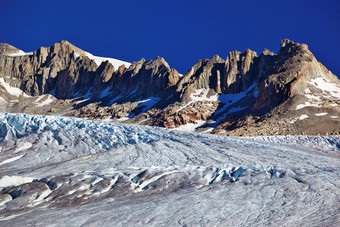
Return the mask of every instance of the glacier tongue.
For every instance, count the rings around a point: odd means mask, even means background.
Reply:
[[[20,223],[42,225],[109,225],[113,223],[117,225],[261,225],[265,224],[283,225],[330,225],[340,221],[339,213],[340,179],[340,137],[297,137],[293,136],[277,137],[235,138],[185,132],[168,129],[84,120],[73,118],[50,116],[35,116],[23,114],[0,114],[0,225],[10,225]]]

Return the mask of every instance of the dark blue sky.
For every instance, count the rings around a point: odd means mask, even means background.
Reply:
[[[340,50],[340,1],[314,0],[277,1],[271,0],[266,1],[244,0],[240,1],[214,0],[205,1],[197,0],[166,0],[92,1],[74,1],[70,0],[46,1],[35,0],[31,1],[21,0],[22,1],[1,0],[0,9],[0,42],[6,42],[26,51],[36,50],[41,46],[49,46],[61,40],[67,40],[80,48],[98,56],[111,57],[132,62],[142,58],[155,59],[157,55],[164,57],[170,66],[183,73],[196,63],[198,59],[211,58],[215,53],[225,59],[229,52],[233,50],[243,51],[247,48],[255,50],[259,55],[265,47],[276,53],[279,49],[281,39],[288,38],[296,42],[306,43],[317,58],[321,62],[336,75],[340,76],[339,54]]]

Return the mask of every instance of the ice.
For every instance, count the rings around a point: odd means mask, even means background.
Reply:
[[[28,142],[25,142],[23,145],[17,148],[16,148],[15,152],[17,152],[28,149],[32,147],[32,143]]]
[[[15,176],[9,176],[5,175],[0,178],[0,188],[11,186],[13,186],[23,184],[30,182],[31,182],[35,179],[31,177]]]
[[[168,225],[186,225],[190,226],[203,225],[232,226],[281,225],[331,226],[340,220],[338,212],[340,187],[339,168],[340,137],[284,136],[237,138],[195,133],[152,127],[84,120],[73,118],[50,116],[38,116],[22,114],[0,114],[0,146],[4,149],[0,154],[0,160],[17,159],[0,166],[0,192],[6,194],[0,194],[0,226],[32,225],[43,226],[52,223],[59,226],[124,225],[130,226],[149,225],[161,226]],[[12,193],[14,199],[8,198],[8,193]],[[16,148],[25,147],[17,153]],[[24,145],[31,142],[32,146]]]
[[[20,155],[15,157],[2,161],[0,164],[1,165],[13,162],[23,157],[25,155]]]

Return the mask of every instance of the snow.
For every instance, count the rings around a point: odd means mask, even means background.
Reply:
[[[317,77],[319,78],[313,79],[309,82],[308,83],[318,88],[323,91],[323,93],[329,94],[331,96],[335,98],[340,99],[340,86],[336,84],[331,82],[328,80],[321,77]]]
[[[207,122],[202,120],[197,120],[196,123],[188,123],[180,126],[176,128],[177,130],[188,131],[196,131],[194,130],[201,126],[205,124]]]
[[[291,122],[290,120],[290,124],[294,124],[297,120],[299,118],[294,118]]]
[[[190,97],[193,102],[204,101],[217,101],[218,99],[218,95],[216,95],[210,96],[208,99],[207,95],[209,91],[208,89],[199,89],[197,90],[193,93],[192,93]]]
[[[33,55],[33,52],[29,52],[27,53],[21,50],[20,49],[18,53],[10,54],[8,54],[8,56],[15,57],[29,55]]]
[[[324,112],[326,113],[317,113],[314,115],[319,116],[324,116],[328,114],[329,113]]]
[[[335,119],[339,117],[337,116],[331,116],[331,118]]]
[[[299,119],[299,120],[303,120],[308,118],[309,116],[304,114],[300,116]]]
[[[49,105],[55,101],[56,100],[52,95],[48,94],[46,95],[42,95],[37,98],[34,102],[38,107],[43,107],[41,106]]]
[[[185,108],[191,104],[195,102],[197,102],[202,101],[200,102],[209,101],[218,101],[218,99],[219,95],[216,95],[210,96],[208,99],[207,95],[209,91],[208,89],[198,89],[190,95],[190,97],[191,101],[190,101],[185,105],[177,110],[177,112],[178,112]]]
[[[97,66],[101,66],[99,65],[104,61],[108,61],[114,66],[115,70],[119,70],[118,69],[121,65],[125,65],[126,69],[127,68],[132,64],[124,61],[123,61],[111,58],[101,57],[95,56],[90,53],[86,52],[85,51],[85,55],[96,62]]]
[[[27,97],[29,96],[25,94],[21,89],[14,87],[11,86],[3,80],[5,79],[1,77],[0,79],[0,83],[10,95],[18,97],[22,95],[26,97]]]
[[[233,105],[240,100],[248,95],[254,89],[256,84],[254,82],[246,91],[238,93],[232,94],[227,94],[221,93],[213,95],[208,98],[207,93],[208,95],[209,90],[205,89],[199,89],[192,93],[190,97],[192,99],[188,103],[177,110],[176,113],[182,110],[193,103],[198,102],[215,102],[219,101],[223,106],[216,111],[215,111],[212,117],[216,116],[221,113],[225,112],[223,115],[218,117],[214,122],[210,123],[210,126],[215,126],[230,113],[237,112],[246,108],[248,106],[238,106],[230,108]],[[200,121],[195,124],[189,123],[186,125],[182,125],[175,129],[187,131],[193,131],[207,122],[205,121]],[[255,98],[257,98],[259,92],[257,90],[250,94]],[[229,107],[230,109],[226,112]]]
[[[221,113],[231,105],[245,97],[246,97],[249,92],[254,89],[256,84],[254,82],[246,91],[238,93],[232,94],[227,94],[221,93],[211,96],[208,99],[207,95],[209,91],[208,89],[199,89],[192,93],[190,97],[191,101],[189,102],[185,105],[177,110],[177,112],[185,108],[191,104],[195,102],[212,101],[219,101],[224,104],[222,108],[215,112],[215,114]],[[256,98],[258,94],[258,92],[253,92],[252,95]]]
[[[226,137],[150,127],[95,121],[89,121],[73,118],[50,116],[35,116],[23,114],[0,114],[0,146],[5,149],[0,154],[0,160],[18,157],[14,153],[19,144],[32,143],[31,147],[20,151],[23,156],[10,163],[0,166],[0,193],[5,186],[21,192],[16,199],[0,201],[0,226],[35,225],[40,226],[52,224],[62,226],[110,226],[113,222],[115,226],[165,225],[210,226],[256,226],[281,225],[330,226],[340,221],[338,213],[340,188],[339,169],[340,136],[320,137],[300,136],[252,137],[248,138]]]
[[[294,118],[292,121],[289,122],[292,124],[293,124],[298,120],[303,120],[308,118],[309,116],[304,114],[299,117]]]
[[[296,110],[297,110],[307,107],[318,107],[319,105],[315,103],[313,103],[313,104],[309,102],[305,102],[304,104],[300,104],[296,106]]]
[[[319,96],[309,95],[305,95],[307,98],[318,101],[321,101],[321,97]]]
[[[311,94],[311,90],[308,88],[305,89],[305,96],[310,100],[302,104],[300,104],[296,106],[296,110],[298,110],[307,107],[319,107],[322,102],[323,99],[329,100],[330,99],[336,100],[340,99],[340,85],[331,81],[327,79],[323,75],[321,68],[319,74],[319,77],[306,82],[310,85],[321,90],[321,94],[317,96],[318,95],[313,95]],[[336,102],[329,105],[332,106],[337,106]]]
[[[135,108],[137,109],[141,107],[143,107],[143,108],[139,114],[141,114],[146,112],[149,110],[162,99],[158,97],[149,96],[151,97],[145,98],[143,99],[138,101],[138,106]],[[136,116],[135,113],[130,113],[125,116],[119,119],[116,119],[116,121],[121,122],[128,120],[135,117]],[[109,105],[111,105],[117,100],[123,96],[120,95],[115,98],[111,100]]]
[[[253,85],[249,87],[246,91],[238,93],[232,94],[223,94],[222,92],[218,99],[225,105],[214,113],[216,115],[222,112],[223,112],[232,105],[240,100],[245,97],[246,97],[249,92],[254,89],[256,84],[254,82]],[[226,115],[233,112],[243,109],[242,107],[235,107],[239,109],[238,110],[233,108],[233,110],[230,110]],[[255,96],[256,91],[253,95]]]

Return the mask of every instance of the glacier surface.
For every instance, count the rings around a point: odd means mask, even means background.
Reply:
[[[270,225],[289,226],[340,226],[340,137],[334,136],[325,137],[291,136],[235,138],[157,128],[53,116],[37,116],[22,114],[0,114],[0,226],[22,225],[51,226],[136,226],[144,225],[169,226],[201,225],[238,226]]]

